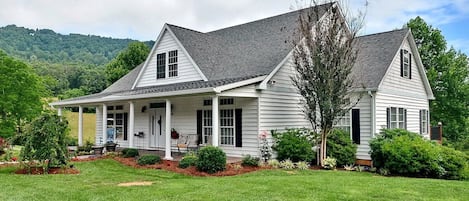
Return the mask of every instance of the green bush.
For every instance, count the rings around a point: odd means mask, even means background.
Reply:
[[[70,146],[78,146],[78,139],[70,136],[66,136],[66,139],[65,140],[67,145]]]
[[[382,133],[370,142],[371,152],[371,157],[375,166],[380,169],[385,169],[388,173],[408,176],[421,177],[443,178],[450,179],[462,179],[467,178],[468,161],[467,156],[463,153],[447,147],[442,146],[424,139],[420,135],[400,129],[383,130]]]
[[[274,144],[273,148],[277,153],[277,160],[282,161],[288,159],[294,162],[305,161],[310,162],[314,159],[316,155],[312,148],[312,143],[310,139],[308,134],[305,134],[305,131],[300,129],[287,129],[287,131],[282,133],[277,133],[275,132],[272,134],[275,140],[275,144]]]
[[[243,157],[241,165],[244,166],[248,166],[255,167],[259,166],[259,163],[260,159],[256,157],[252,157],[251,155],[247,155]]]
[[[66,142],[68,127],[67,121],[63,119],[65,117],[60,117],[54,114],[45,113],[33,121],[31,123],[24,134],[24,146],[21,150],[20,157],[22,161],[37,161],[42,165],[46,173],[50,167],[56,167],[65,165],[68,161],[68,154]]]
[[[122,152],[122,156],[125,158],[128,158],[135,157],[139,156],[139,153],[137,149],[133,148],[125,148],[120,152]]]
[[[353,143],[351,139],[350,138],[350,134],[340,129],[334,129],[332,134],[327,138],[327,156],[331,157],[336,159],[337,165],[337,166],[341,167],[345,165],[355,164],[356,157],[357,145]]]
[[[220,148],[211,146],[207,146],[199,150],[198,155],[198,160],[196,166],[199,171],[201,171],[209,173],[214,173],[220,171],[225,170],[226,166],[226,155]]]
[[[156,155],[146,154],[148,155],[144,155],[138,158],[137,163],[140,165],[150,165],[155,164],[160,162],[161,160],[160,156]]]
[[[188,153],[183,157],[179,163],[179,167],[184,169],[191,166],[196,166],[198,158],[197,155],[196,155],[192,153]]]

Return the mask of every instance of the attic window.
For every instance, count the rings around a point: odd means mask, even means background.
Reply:
[[[177,65],[178,59],[178,54],[177,50],[172,50],[174,51],[169,51],[168,67],[169,77],[177,77],[178,75],[178,63]]]
[[[411,56],[410,52],[404,49],[401,49],[401,77],[407,78],[411,79]]]
[[[166,53],[159,53],[161,54],[157,54],[157,67],[156,65],[157,70],[156,75],[157,73],[157,79],[164,79],[165,77],[166,59]]]

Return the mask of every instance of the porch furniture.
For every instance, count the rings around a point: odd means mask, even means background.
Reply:
[[[197,135],[195,134],[188,134],[186,135],[180,135],[180,136],[177,142],[177,146],[179,153],[181,153],[181,149],[186,149],[186,153],[187,152],[191,150],[195,151],[198,149],[197,140]]]

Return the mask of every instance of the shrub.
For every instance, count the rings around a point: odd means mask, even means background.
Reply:
[[[290,170],[290,169],[294,169],[295,167],[295,165],[291,160],[287,159],[282,161],[281,161],[279,165],[280,168]]]
[[[278,160],[274,159],[271,159],[267,161],[267,164],[273,168],[279,168],[280,162]]]
[[[44,166],[44,172],[48,171],[50,167],[54,167],[66,165],[68,158],[68,154],[66,142],[66,138],[68,129],[67,121],[61,119],[65,117],[60,117],[54,114],[44,113],[32,122],[31,123],[24,134],[24,146],[21,151],[20,156],[23,161],[37,161]]]
[[[301,170],[307,170],[309,167],[309,163],[304,161],[301,161],[296,163],[296,167]]]
[[[160,162],[161,160],[160,156],[156,155],[146,154],[148,155],[144,155],[138,158],[137,163],[140,165],[150,165],[155,164]]]
[[[179,163],[179,167],[184,169],[190,166],[196,166],[198,158],[196,157],[198,156],[192,153],[189,153],[187,154],[183,157]]]
[[[211,146],[207,146],[199,150],[198,154],[198,158],[196,166],[196,168],[200,171],[206,172],[211,174],[220,171],[224,170],[226,166],[226,155],[220,148]]]
[[[371,155],[374,164],[380,171],[384,170],[388,174],[390,173],[409,176],[427,177],[453,179],[462,179],[467,178],[468,160],[465,154],[448,147],[444,147],[424,139],[420,135],[400,129],[383,130],[380,135],[370,142],[371,151]]]
[[[334,158],[337,160],[337,166],[341,166],[353,164],[355,163],[356,157],[357,145],[353,143],[351,139],[350,138],[350,134],[340,129],[334,129],[332,134],[328,137],[327,142],[327,156]]]
[[[316,154],[312,149],[312,143],[309,138],[311,138],[309,131],[307,131],[300,129],[287,129],[287,132],[279,133],[273,132],[273,136],[275,140],[275,144],[274,144],[273,148],[277,153],[277,159],[281,161],[288,159],[292,160],[293,162],[304,161],[310,162],[314,159]]]
[[[323,164],[323,168],[328,169],[335,169],[337,164],[336,161],[336,159],[335,158],[327,157],[328,158],[324,159]]]
[[[67,145],[70,146],[78,146],[78,139],[71,136],[66,136],[66,139],[65,140]]]
[[[247,155],[243,157],[241,165],[244,166],[248,166],[255,167],[259,166],[259,163],[260,159],[256,157],[252,157],[251,155]]]
[[[122,154],[124,158],[128,158],[135,157],[139,156],[139,153],[137,149],[133,148],[125,148],[122,150]]]

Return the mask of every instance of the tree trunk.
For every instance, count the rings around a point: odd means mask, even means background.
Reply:
[[[326,133],[328,132],[324,131],[321,131],[321,138],[320,155],[320,159],[319,157],[320,165],[323,166],[324,166],[323,162],[326,157],[326,142],[327,138]]]

